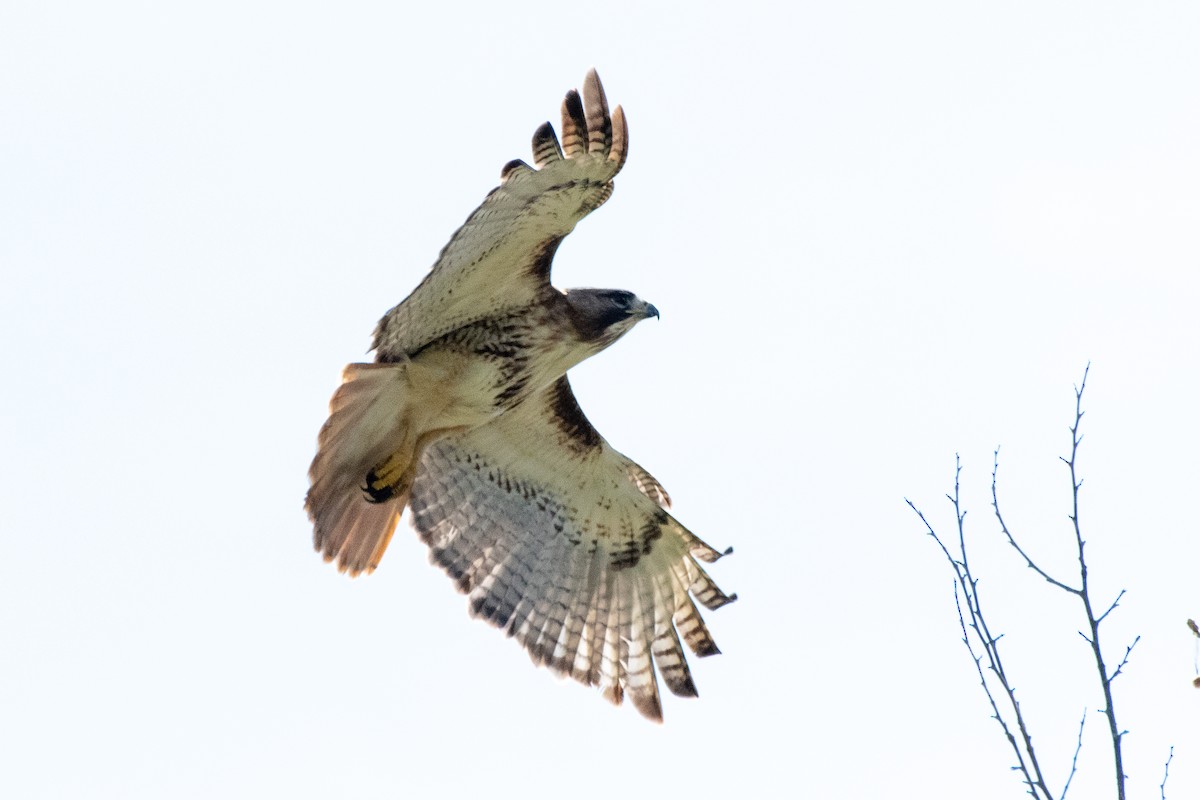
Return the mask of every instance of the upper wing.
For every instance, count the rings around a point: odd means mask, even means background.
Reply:
[[[568,92],[562,106],[562,146],[548,121],[538,128],[533,138],[534,169],[518,159],[503,167],[500,183],[449,240],[429,274],[405,300],[380,319],[373,345],[382,361],[398,359],[451,330],[511,308],[527,305],[549,288],[550,263],[561,239],[585,216],[606,201],[613,189],[612,180],[625,163],[629,135],[623,112],[619,105],[610,116],[601,84],[594,68],[585,77],[582,103],[576,90]]]
[[[535,662],[587,684],[600,686],[606,697],[618,704],[625,693],[644,716],[662,719],[655,667],[675,695],[697,695],[679,638],[699,657],[719,652],[693,602],[693,597],[712,610],[736,598],[722,593],[695,560],[714,561],[722,555],[693,535],[662,508],[667,494],[647,472],[610,447],[584,417],[565,378],[484,426],[431,444],[424,454],[411,494],[412,523],[431,550],[431,560],[442,567],[470,597],[470,610],[518,639]]]

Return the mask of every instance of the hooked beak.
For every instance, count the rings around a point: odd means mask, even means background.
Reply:
[[[652,317],[657,318],[661,318],[658,309],[652,304],[646,303],[643,310],[644,318],[648,318]]]

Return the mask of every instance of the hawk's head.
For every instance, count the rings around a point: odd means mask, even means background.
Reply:
[[[571,312],[572,319],[580,333],[581,339],[592,346],[597,351],[613,343],[642,320],[651,317],[659,318],[659,313],[655,306],[640,299],[630,292],[621,290],[583,288],[569,290],[565,293]]]

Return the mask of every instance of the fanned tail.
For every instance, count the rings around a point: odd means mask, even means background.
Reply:
[[[343,381],[330,402],[330,415],[318,436],[318,451],[309,470],[311,484],[304,503],[314,526],[314,546],[328,562],[336,559],[338,569],[353,576],[374,570],[387,547],[408,498],[416,465],[418,431],[412,430],[407,364],[359,364],[348,364],[343,373]]]

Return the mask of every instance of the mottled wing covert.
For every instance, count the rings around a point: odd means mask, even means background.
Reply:
[[[560,242],[582,218],[605,202],[613,191],[613,179],[626,162],[628,133],[623,110],[618,105],[610,115],[603,89],[594,69],[585,78],[582,100],[574,89],[566,95],[562,110],[563,145],[559,143],[549,122],[537,128],[532,143],[535,168],[517,159],[506,164],[501,173],[501,182],[453,235],[430,272],[407,299],[387,313],[377,326],[373,346],[382,361],[395,361],[448,332],[469,323],[535,302],[549,287],[550,264]]]

